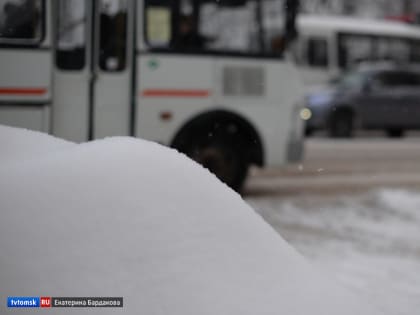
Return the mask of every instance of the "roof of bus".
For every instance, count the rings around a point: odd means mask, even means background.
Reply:
[[[328,31],[339,31],[366,34],[370,34],[385,35],[403,37],[411,37],[420,38],[420,27],[397,21],[377,20],[340,16],[330,16],[308,15],[301,15],[298,19],[298,26],[300,29],[301,33],[306,33],[307,29],[312,33],[317,32],[317,30]]]

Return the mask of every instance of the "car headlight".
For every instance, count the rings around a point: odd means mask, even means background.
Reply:
[[[304,108],[300,110],[300,117],[301,119],[306,121],[310,119],[312,116],[312,111],[308,108]]]

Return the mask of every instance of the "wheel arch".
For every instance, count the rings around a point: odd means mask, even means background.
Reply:
[[[216,109],[203,112],[187,119],[176,132],[170,143],[170,146],[179,150],[182,151],[184,145],[196,132],[200,130],[210,129],[209,132],[214,128],[231,124],[235,125],[239,131],[236,135],[244,141],[245,148],[244,153],[246,153],[248,162],[260,166],[264,166],[264,148],[262,140],[256,127],[246,118],[242,115],[226,109]]]

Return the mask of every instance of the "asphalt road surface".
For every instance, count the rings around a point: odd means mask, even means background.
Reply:
[[[252,170],[250,179],[247,184],[245,194],[249,196],[278,194],[287,196],[291,195],[312,193],[323,194],[350,193],[364,191],[368,189],[382,187],[397,187],[420,188],[420,138],[408,138],[397,140],[392,140],[384,138],[368,138],[345,140],[335,140],[319,138],[306,140],[305,147],[305,158],[301,163],[292,165],[281,169]]]

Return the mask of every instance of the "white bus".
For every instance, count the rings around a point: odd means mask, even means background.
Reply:
[[[300,159],[302,151],[302,123],[299,116],[303,90],[293,63],[267,48],[267,36],[261,22],[266,14],[283,13],[279,1],[237,0],[142,0],[0,0],[0,123],[43,131],[77,142],[117,135],[130,135],[155,141],[175,148],[203,164],[233,188],[240,189],[250,165],[264,166],[281,165]],[[278,11],[270,10],[277,3]]]
[[[371,20],[347,17],[320,16],[300,15],[297,21],[297,27],[299,36],[293,48],[293,53],[300,70],[305,85],[315,85],[324,83],[339,75],[342,71],[364,62],[389,61],[407,63],[420,63],[420,27],[401,22],[382,20]]]

